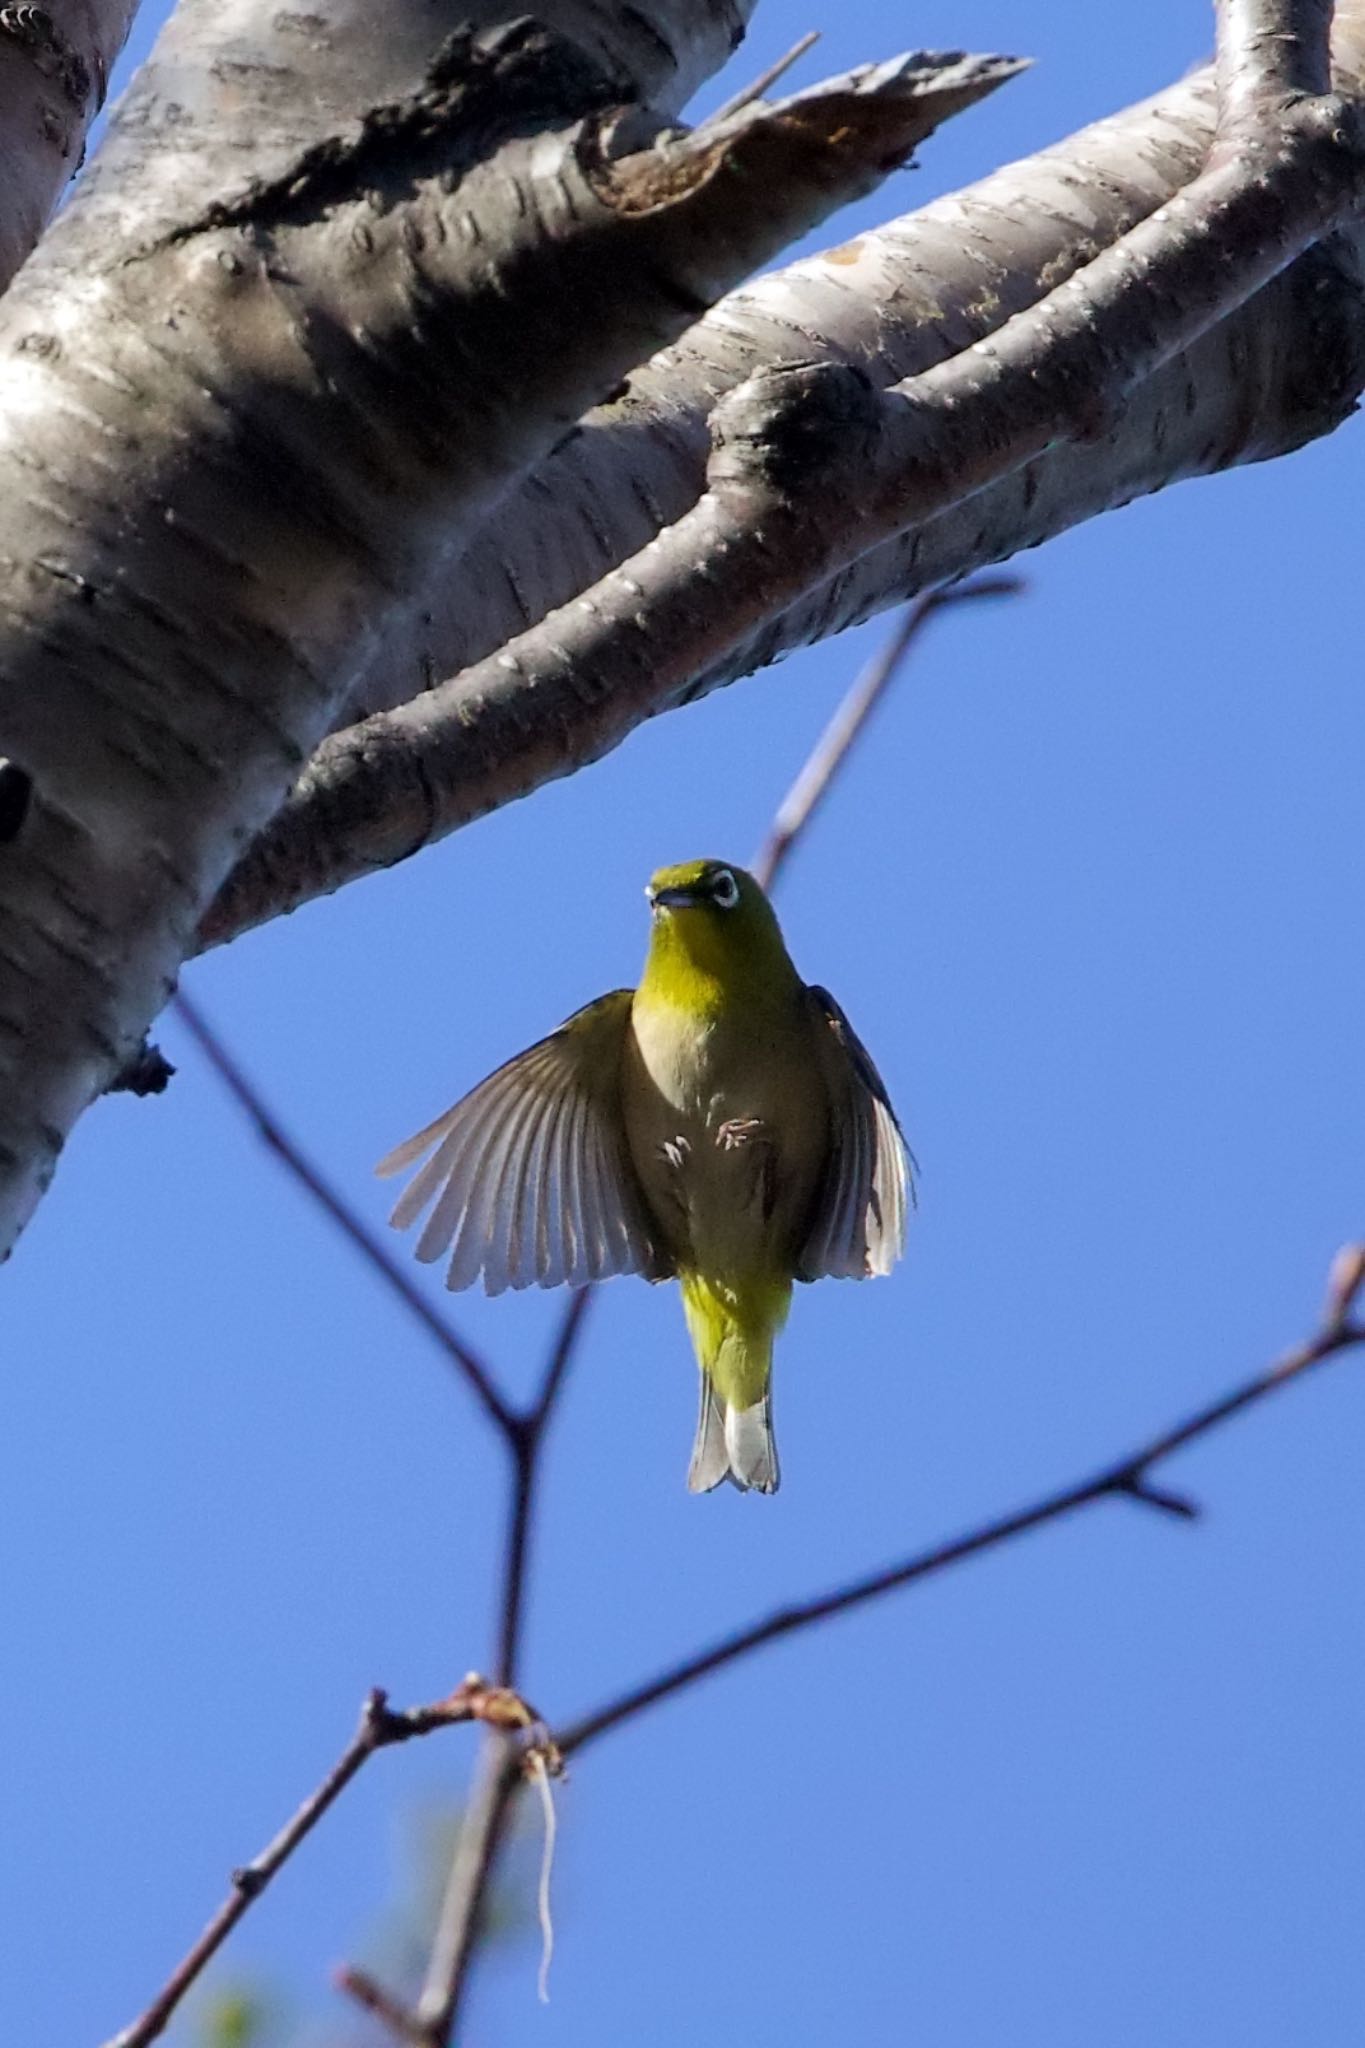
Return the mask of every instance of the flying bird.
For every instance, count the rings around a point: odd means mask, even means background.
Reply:
[[[401,1196],[389,1220],[402,1230],[431,1206],[415,1252],[425,1262],[448,1256],[446,1286],[462,1290],[481,1278],[486,1291],[587,1284],[621,1273],[678,1282],[701,1377],[701,1406],[687,1485],[704,1493],[726,1478],[741,1489],[772,1493],[780,1482],[769,1392],[773,1343],[787,1316],[794,1281],[886,1275],[903,1251],[913,1162],[877,1070],[832,995],[800,980],[762,886],[736,865],[702,859],[658,870],[648,885],[651,937],[640,986],[604,994],[495,1072],[377,1166],[381,1177],[396,1174],[430,1153]]]

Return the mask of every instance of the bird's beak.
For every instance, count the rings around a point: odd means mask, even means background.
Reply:
[[[696,891],[679,886],[651,890],[647,892],[650,909],[694,907],[701,900]]]

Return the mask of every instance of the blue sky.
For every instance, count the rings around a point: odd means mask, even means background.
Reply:
[[[1351,608],[1360,427],[1316,447],[1126,509],[1027,559],[1028,597],[939,623],[783,881],[782,911],[797,964],[837,993],[883,1069],[924,1169],[909,1258],[890,1283],[803,1289],[778,1358],[784,1489],[774,1501],[685,1495],[694,1377],[675,1293],[618,1281],[603,1293],[551,1446],[536,1554],[525,1687],[558,1720],[750,1615],[966,1527],[1131,1446],[1308,1332],[1335,1246],[1364,1230],[1359,629]],[[585,1753],[563,1791],[552,2004],[536,2005],[534,1940],[505,1943],[479,1975],[469,2038],[561,2048],[613,2039],[801,2044],[861,2033],[949,2048],[1274,2048],[1355,2043],[1365,1980],[1363,1368],[1348,1359],[1185,1455],[1169,1474],[1208,1506],[1194,1529],[1112,1504],[751,1661]],[[7,1364],[0,1386],[1,1751],[0,2006],[9,2038],[59,2048],[102,2041],[138,2009],[224,1888],[335,1756],[370,1684],[418,1701],[486,1661],[503,1465],[465,1392],[254,1141],[173,1020],[163,1041],[182,1071],[160,1102],[108,1101],[80,1125],[55,1188],[5,1276]],[[650,868],[701,853],[743,859],[853,670],[884,630],[874,626],[648,727],[600,766],[193,968],[188,985],[300,1137],[373,1220],[386,1210],[370,1162],[497,1062],[639,967]],[[1038,68],[949,130],[845,226],[906,209],[1159,86],[1201,55],[1208,10],[1159,0],[1139,11],[935,0],[902,26],[871,0],[820,13],[770,0],[725,92],[814,24],[824,37],[802,80],[917,42],[1033,53]],[[414,1815],[459,1798],[473,1743],[458,1731],[379,1759],[247,1922],[218,1977],[257,1981],[334,2045],[348,2022],[325,1982],[391,1908]],[[529,1388],[558,1300],[460,1298],[455,1314],[515,1390]]]

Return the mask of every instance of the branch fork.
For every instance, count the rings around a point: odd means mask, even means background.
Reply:
[[[1358,210],[1365,199],[1365,127],[1358,104],[1328,90],[1328,10],[1317,0],[1229,0],[1219,13],[1219,111],[1212,149],[1195,179],[1047,295],[978,343],[883,391],[854,363],[831,360],[763,369],[714,406],[705,494],[632,557],[497,652],[407,703],[339,731],[321,745],[294,791],[227,882],[200,928],[208,945],[370,871],[611,750],[643,719],[701,692],[755,636],[870,553],[927,526],[1058,446],[1105,433],[1137,389]]]

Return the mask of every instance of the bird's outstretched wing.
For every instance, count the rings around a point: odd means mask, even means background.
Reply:
[[[828,1168],[808,1235],[798,1257],[796,1277],[804,1282],[824,1277],[864,1277],[887,1274],[904,1250],[907,1208],[914,1200],[912,1160],[881,1077],[839,1005],[825,989],[812,985],[807,992],[811,1002],[816,1039],[830,1094],[832,1144]]]
[[[615,1274],[634,1273],[653,1279],[667,1277],[672,1268],[654,1238],[621,1127],[618,1074],[633,994],[629,989],[613,991],[575,1013],[557,1031],[506,1063],[430,1125],[386,1156],[375,1169],[381,1177],[396,1174],[433,1151],[400,1197],[389,1221],[404,1229],[435,1201],[415,1249],[418,1259],[434,1262],[449,1250],[448,1288],[469,1288],[481,1275],[488,1294],[531,1286],[584,1285]]]

